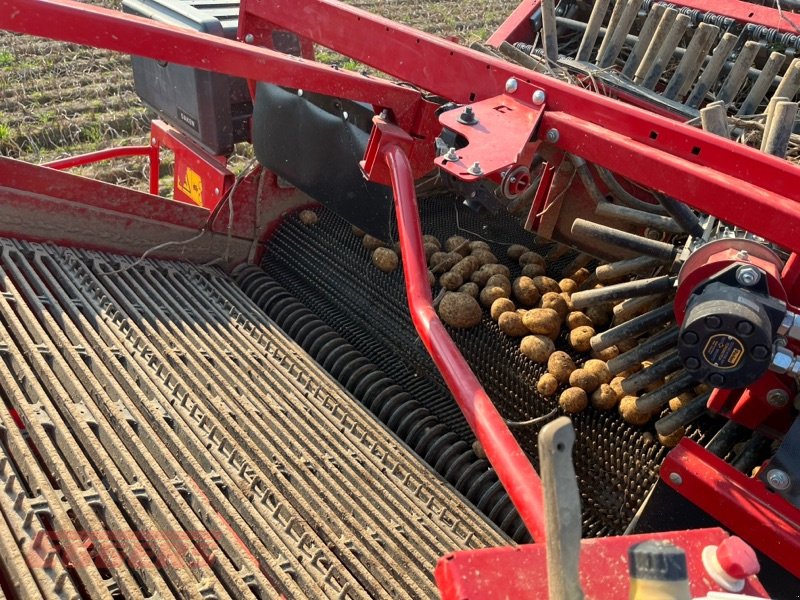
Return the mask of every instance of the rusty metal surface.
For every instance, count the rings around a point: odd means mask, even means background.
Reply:
[[[58,246],[0,240],[0,394],[7,408],[0,411],[0,545],[4,592],[12,597],[248,597],[415,598],[436,596],[432,573],[438,557],[449,551],[507,543],[505,538],[478,516],[451,488],[423,465],[296,346],[220,271],[177,262],[145,261]]]

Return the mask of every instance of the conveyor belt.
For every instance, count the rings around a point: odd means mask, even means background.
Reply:
[[[471,443],[473,439],[442,379],[417,336],[409,316],[401,268],[387,275],[372,266],[369,253],[347,223],[327,209],[319,208],[320,223],[309,228],[294,217],[287,218],[270,241],[262,269],[390,377],[443,424],[446,430]],[[581,491],[584,537],[622,535],[657,478],[659,466],[668,450],[657,442],[652,430],[627,425],[615,411],[606,412],[590,409],[572,417],[576,429],[575,464]],[[551,413],[558,405],[556,398],[543,398],[536,390],[536,381],[545,368],[521,356],[518,341],[503,335],[486,313],[480,325],[470,330],[454,330],[450,333],[503,416],[512,421],[524,421]],[[444,195],[419,201],[424,233],[437,236],[442,242],[453,234],[488,241],[495,255],[510,268],[513,277],[520,275],[520,266],[506,257],[506,245],[519,242],[546,254],[548,249],[506,212],[477,214],[450,196]],[[536,445],[541,423],[513,430],[536,467]],[[717,429],[691,425],[687,433],[698,442],[705,442]],[[575,254],[567,254],[548,266],[549,273],[558,279]],[[588,356],[571,351],[563,335],[556,346],[571,353],[580,365]],[[488,515],[497,504],[486,502]],[[440,457],[432,456],[430,463],[435,465]],[[516,536],[514,527],[505,532]]]
[[[241,597],[419,598],[436,596],[432,574],[437,558],[450,550],[508,543],[506,538],[480,517],[452,488],[423,465],[299,348],[219,271],[176,262],[142,261],[85,251],[0,240],[0,391],[7,410],[0,410],[0,559],[3,593],[9,597],[162,597],[208,598]]]

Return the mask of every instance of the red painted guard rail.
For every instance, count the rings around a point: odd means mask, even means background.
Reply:
[[[63,170],[113,159],[136,156],[145,156],[149,158],[150,172],[150,193],[158,196],[159,188],[159,170],[160,166],[159,147],[152,146],[124,146],[105,149],[60,159],[45,163],[42,166],[58,170]]]
[[[446,382],[455,399],[529,531],[536,542],[543,542],[545,538],[545,519],[541,481],[537,473],[439,319],[433,307],[431,291],[429,284],[415,189],[411,166],[405,152],[398,145],[388,144],[381,149],[391,176],[409,307],[416,330]]]

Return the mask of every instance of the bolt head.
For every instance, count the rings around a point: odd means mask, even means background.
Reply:
[[[453,162],[453,161],[457,161],[459,157],[458,156],[455,147],[450,147],[447,152],[444,156],[445,160]]]
[[[544,103],[546,99],[546,93],[542,90],[536,90],[532,95],[532,102],[536,105],[540,105]]]
[[[244,39],[245,43],[250,44],[251,44],[254,42],[254,38],[253,34],[249,33],[247,34],[246,34]]]
[[[750,287],[758,283],[761,278],[760,272],[755,268],[751,266],[742,266],[737,269],[736,276],[737,282],[744,286]]]
[[[468,172],[473,175],[479,175],[483,174],[483,172],[479,162],[476,161],[469,167]]]
[[[682,478],[678,473],[674,472],[672,472],[668,476],[671,483],[675,485],[681,485],[683,482]]]
[[[512,94],[516,92],[518,88],[518,81],[514,78],[510,78],[506,81],[505,88],[506,93]]]
[[[789,350],[779,346],[775,350],[773,354],[771,368],[778,373],[786,373],[792,366],[794,359],[793,353]]]
[[[220,192],[219,188],[214,188],[214,194],[219,196]]]
[[[781,408],[787,405],[789,401],[788,393],[784,390],[779,388],[776,388],[769,391],[766,396],[766,399],[769,405],[776,408]]]
[[[556,143],[559,139],[560,135],[558,130],[554,128],[548,130],[546,134],[547,141],[551,143]]]
[[[787,490],[791,485],[791,481],[788,474],[784,471],[779,469],[770,469],[766,475],[766,481],[773,489],[781,491]]]

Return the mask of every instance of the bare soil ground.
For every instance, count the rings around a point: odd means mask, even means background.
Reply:
[[[0,37],[0,154],[36,163],[113,146],[142,144],[146,142],[150,120],[155,116],[142,105],[135,93],[129,56],[1,32]],[[478,0],[468,3],[451,0],[369,0],[349,2],[354,5],[441,36],[456,36],[465,44],[486,38],[517,5],[517,0]],[[107,181],[144,188],[146,167],[143,160],[124,159],[74,171]],[[353,67],[347,61],[330,53],[321,52],[321,60],[341,62],[343,67]],[[166,159],[162,170],[164,191],[169,188],[170,162]],[[91,0],[87,2],[119,9],[121,0]],[[244,146],[239,149],[238,164],[243,164],[250,150]]]

